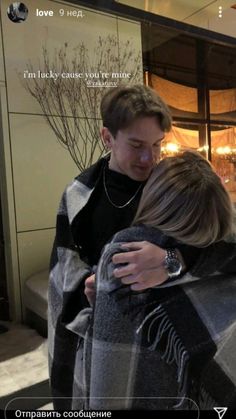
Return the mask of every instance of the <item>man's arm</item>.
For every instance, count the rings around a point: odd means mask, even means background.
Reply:
[[[116,278],[120,278],[123,284],[130,285],[131,289],[135,291],[139,291],[159,285],[166,281],[168,278],[167,272],[164,266],[164,259],[166,254],[165,250],[153,244],[146,241],[140,242],[132,242],[121,245],[122,248],[128,248],[130,251],[123,253],[118,253],[113,256],[112,261],[115,264],[125,264],[125,266],[114,269],[114,275]]]
[[[164,284],[168,278],[167,272],[164,266],[164,261],[166,253],[165,250],[156,245],[145,241],[143,242],[134,242],[121,245],[132,251],[125,253],[119,253],[113,256],[112,260],[114,264],[126,264],[125,266],[114,269],[114,276],[121,279],[123,284],[129,284],[132,290],[138,291]],[[216,272],[236,272],[236,237],[232,236],[228,241],[222,241],[214,244],[202,249],[195,261],[189,270],[190,275],[197,278],[213,274]],[[187,263],[184,263],[183,255],[181,249],[177,250],[180,258],[182,254],[182,262],[186,268]],[[178,284],[179,280],[170,281],[173,285]]]

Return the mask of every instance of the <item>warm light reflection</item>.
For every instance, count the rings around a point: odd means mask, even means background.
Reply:
[[[178,152],[180,148],[179,145],[178,145],[174,143],[167,143],[166,146],[166,150],[170,152]]]
[[[161,152],[166,155],[172,155],[178,153],[179,153],[181,147],[179,147],[181,146],[175,143],[168,142],[164,144],[161,148]]]
[[[229,146],[223,146],[221,147],[217,147],[215,150],[213,147],[212,152],[212,154],[218,154],[221,159],[223,159],[227,160],[235,165],[236,163],[236,148],[233,148]]]
[[[228,154],[232,153],[232,149],[228,146],[224,146],[226,147],[219,147],[215,149],[216,153],[221,155]]]
[[[205,145],[196,149],[198,150],[196,151],[201,152],[208,152],[209,148],[209,146],[207,145]]]
[[[236,202],[236,170],[235,172],[236,166],[236,149],[233,143],[233,147],[228,145],[223,145],[216,147],[212,147],[212,162],[218,175],[219,175],[223,183],[226,187],[230,194],[233,201]]]

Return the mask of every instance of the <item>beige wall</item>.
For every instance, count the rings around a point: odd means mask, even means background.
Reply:
[[[4,215],[8,280],[11,317],[20,320],[22,311],[22,291],[25,280],[32,274],[48,266],[52,243],[55,232],[55,219],[59,200],[65,185],[73,179],[78,173],[78,169],[66,150],[61,147],[57,140],[55,135],[44,119],[41,108],[36,101],[26,90],[22,84],[24,71],[29,58],[35,69],[39,68],[39,59],[42,49],[42,45],[47,45],[48,52],[52,54],[66,42],[71,51],[80,41],[84,40],[92,58],[94,46],[98,37],[110,34],[115,35],[120,43],[131,40],[137,52],[141,52],[141,40],[140,25],[138,24],[76,6],[45,0],[33,0],[27,3],[29,14],[26,21],[19,24],[11,22],[6,15],[6,11],[9,4],[9,0],[2,0],[1,5],[1,12],[3,31],[3,55],[0,41],[0,74],[2,111],[1,112],[2,125],[1,146],[1,191],[4,201]],[[53,18],[47,17],[35,17],[36,8],[55,11]],[[84,18],[78,18],[71,16],[67,16],[67,12],[73,10],[83,10]],[[59,14],[59,9],[64,9],[65,14],[62,18]],[[119,54],[118,45],[113,54]],[[140,82],[143,75],[140,71]],[[7,73],[5,74],[3,62]]]
[[[3,56],[2,39],[2,30],[1,32],[2,25],[0,25],[0,82],[4,81],[5,79],[4,69],[3,64]],[[1,20],[0,22],[1,24]]]

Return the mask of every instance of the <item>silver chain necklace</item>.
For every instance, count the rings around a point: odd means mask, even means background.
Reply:
[[[116,208],[121,209],[129,205],[135,198],[143,185],[142,182],[139,186],[135,193],[126,203],[122,205],[118,205],[113,202],[110,197],[108,193],[108,191],[106,185],[105,172],[105,168],[104,166],[103,175],[103,184],[106,196],[108,200],[111,204],[112,206]]]

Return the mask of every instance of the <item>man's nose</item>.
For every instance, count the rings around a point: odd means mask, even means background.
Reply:
[[[154,155],[153,150],[149,149],[151,150],[144,150],[141,152],[140,159],[140,163],[144,164],[143,165],[147,164],[148,166],[151,162],[152,164],[154,160]]]

